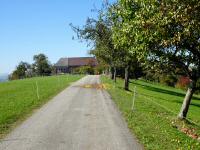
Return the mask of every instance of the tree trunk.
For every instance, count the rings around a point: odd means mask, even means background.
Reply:
[[[117,72],[116,67],[114,67],[114,82],[116,82],[116,78]]]
[[[124,88],[125,90],[129,90],[129,67],[128,65],[125,69],[125,81]]]
[[[110,67],[110,79],[114,80],[114,68],[112,67]]]
[[[110,68],[107,68],[105,71],[105,75],[108,76],[110,75]]]
[[[181,108],[180,112],[178,116],[179,119],[185,119],[187,115],[189,108],[192,97],[195,90],[196,84],[197,83],[192,81],[190,86],[189,86],[185,97]]]

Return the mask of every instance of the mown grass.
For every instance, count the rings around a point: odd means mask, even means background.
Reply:
[[[200,145],[199,141],[190,137],[186,134],[180,131],[180,129],[190,129],[196,134],[200,135],[200,96],[195,95],[192,101],[188,115],[188,118],[196,123],[194,124],[190,122],[180,121],[176,119],[178,113],[180,109],[185,93],[184,91],[170,87],[165,86],[158,84],[153,84],[153,83],[140,80],[136,81],[132,80],[130,84],[130,91],[125,91],[123,88],[123,80],[118,80],[116,84],[108,78],[103,76],[101,79],[103,83],[107,84],[107,89],[110,94],[121,112],[125,118],[131,131],[135,134],[142,144],[144,145],[145,149],[154,150],[175,150],[179,149],[184,150],[193,150],[191,149],[200,150]],[[136,85],[136,98],[134,108],[135,109],[131,110],[133,99],[133,90]]]
[[[7,134],[15,125],[31,114],[32,111],[40,106],[49,100],[54,96],[73,82],[81,78],[83,76],[77,75],[63,75],[61,76],[39,77],[28,79],[11,81],[3,83],[0,83],[0,138],[1,138]],[[37,84],[38,86],[38,95],[37,92]],[[39,94],[39,98],[38,100],[38,96]]]

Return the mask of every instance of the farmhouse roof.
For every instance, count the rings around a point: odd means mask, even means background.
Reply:
[[[63,58],[59,59],[59,61],[54,65],[57,66],[62,67],[66,66],[70,67],[69,66],[73,67],[74,66],[85,66],[90,65],[95,66],[97,65],[97,61],[96,58],[92,57],[71,57],[69,58]]]

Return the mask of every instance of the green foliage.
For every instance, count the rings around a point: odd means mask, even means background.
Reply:
[[[55,72],[55,68],[52,67],[49,62],[47,57],[43,54],[37,54],[39,55],[34,55],[33,60],[35,61],[33,65],[32,63],[31,65],[26,62],[20,62],[19,64],[13,72],[9,77],[10,80],[14,80],[27,78],[37,76],[45,76],[49,75],[53,72]]]
[[[51,66],[48,60],[47,56],[46,56],[43,54],[37,54],[39,55],[34,55],[33,60],[35,61],[33,65],[33,69],[36,74],[36,75],[40,76],[49,75],[51,74]]]
[[[78,27],[73,27],[75,26],[71,25],[73,29],[77,34],[77,37],[82,40],[86,40],[86,41],[92,48],[89,53],[96,56],[95,57],[98,59],[98,62],[103,64],[105,63],[111,66],[115,66],[118,65],[118,62],[120,58],[119,56],[120,51],[117,49],[115,49],[112,40],[112,34],[109,20],[105,17],[104,18],[102,12],[100,12],[99,17],[98,19],[88,18],[85,25],[82,29]]]
[[[159,80],[161,81],[159,82],[165,85],[175,87],[177,81],[177,77],[171,74],[167,74],[169,75],[161,75]]]
[[[9,131],[14,124],[18,121],[21,120],[33,111],[33,109],[37,108],[48,101],[48,100],[70,84],[70,83],[75,81],[81,78],[81,76],[71,75],[64,75],[62,76],[40,77],[28,79],[11,81],[3,83],[0,83],[0,116],[0,137]],[[36,80],[38,84],[39,98],[37,97]]]
[[[125,67],[127,64],[127,52],[122,49],[115,47],[114,44],[112,35],[113,35],[112,29],[113,27],[113,23],[114,23],[112,19],[111,6],[110,6],[106,4],[107,7],[103,8],[102,9],[98,11],[98,17],[97,19],[89,18],[87,19],[86,24],[82,27],[84,28],[75,27],[71,25],[73,30],[77,33],[77,37],[82,40],[85,40],[92,49],[90,50],[90,54],[95,55],[99,63],[99,64],[103,65],[105,64],[109,66],[111,68]]]
[[[98,65],[94,67],[92,66],[85,66],[73,69],[73,73],[76,74],[88,74],[92,75],[96,74],[96,75],[104,73],[103,72],[106,68],[107,67],[102,65]]]
[[[129,47],[130,53],[136,53],[138,58],[146,56],[149,56],[148,59],[155,55],[159,57],[155,59],[166,64],[172,64],[179,67],[184,68],[186,74],[195,80],[200,73],[194,74],[189,70],[198,68],[198,62],[200,54],[199,49],[199,31],[199,10],[200,4],[198,0],[190,1],[155,1],[147,1],[141,0],[137,1],[121,0],[119,4],[116,6],[114,11],[117,17],[115,17],[115,22],[116,27],[113,28],[113,37],[115,42],[115,46],[125,47]],[[196,67],[191,67],[191,65]]]
[[[195,140],[188,136],[184,133],[179,130],[181,128],[187,128],[194,129],[195,133],[200,134],[200,115],[199,117],[200,100],[199,102],[200,97],[196,95],[195,96],[192,101],[192,104],[188,116],[191,120],[195,121],[198,125],[193,124],[188,122],[180,122],[176,120],[176,115],[179,111],[182,101],[185,92],[181,90],[170,87],[164,86],[160,84],[154,84],[150,82],[146,82],[141,80],[135,80],[131,82],[130,87],[130,91],[133,91],[135,85],[137,87],[136,89],[137,93],[133,112],[131,109],[133,97],[133,92],[128,92],[123,89],[123,81],[119,80],[115,83],[107,78],[102,76],[102,80],[104,84],[108,85],[108,90],[117,106],[122,113],[126,120],[130,129],[137,137],[147,150],[174,150],[181,149],[185,150],[189,149],[192,150],[196,150],[200,149],[200,145],[199,141]]]
[[[145,76],[143,78],[146,80],[155,82],[159,82],[165,85],[175,87],[176,84],[178,79],[178,78],[179,77],[174,74],[170,72],[168,73],[161,73],[157,72],[154,70],[148,70],[146,71],[145,72]]]
[[[157,56],[156,60],[165,64],[169,66],[173,65],[180,68],[184,68],[185,74],[187,74],[191,79],[196,80],[200,77],[199,63],[200,57],[200,53],[199,49],[200,45],[199,37],[200,33],[200,25],[199,27],[200,19],[200,14],[199,10],[200,6],[200,2],[198,0],[188,1],[190,0],[182,1],[181,0],[175,1],[170,0],[168,1],[159,1],[155,0],[151,1],[139,0],[140,1],[121,0],[118,7],[117,16],[122,21],[117,21],[121,29],[119,32],[118,27],[114,32],[115,45],[127,46],[130,47],[129,51],[133,53],[138,53],[137,57],[144,56],[148,56],[147,59]]]
[[[200,79],[198,79],[197,82],[196,92],[199,93],[200,93]]]
[[[98,75],[101,74],[106,70],[107,66],[102,64],[97,65],[94,69],[94,74]]]
[[[196,84],[200,77],[200,17],[200,0],[175,0],[160,1],[154,0],[149,1],[145,0],[139,0],[135,1],[127,0],[120,0],[118,4],[116,4],[112,12],[115,14],[114,20],[113,35],[114,43],[115,47],[120,47],[127,48],[129,54],[134,54],[137,59],[144,59],[147,65],[152,65],[149,63],[152,59],[160,65],[165,66],[160,70],[170,70],[175,72],[177,67],[182,69],[180,72],[189,77],[192,83],[190,88],[194,91],[196,90]],[[184,106],[179,115],[181,118],[186,117],[189,106],[190,98],[193,93],[189,93],[192,94],[184,100],[189,102]],[[168,84],[171,84],[171,79],[165,79]]]
[[[81,66],[83,67],[75,68],[72,72],[75,74],[88,74],[93,75],[95,72],[94,67],[90,66]]]
[[[21,79],[25,78],[29,76],[29,72],[31,68],[31,65],[25,62],[20,62],[18,66],[17,66],[15,71],[12,71],[14,72],[10,75],[9,79],[12,80]]]

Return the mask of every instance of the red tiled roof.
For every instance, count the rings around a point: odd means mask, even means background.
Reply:
[[[85,66],[90,65],[95,66],[97,65],[97,61],[96,58],[92,57],[74,57],[72,58],[62,58],[57,62],[55,66]]]

